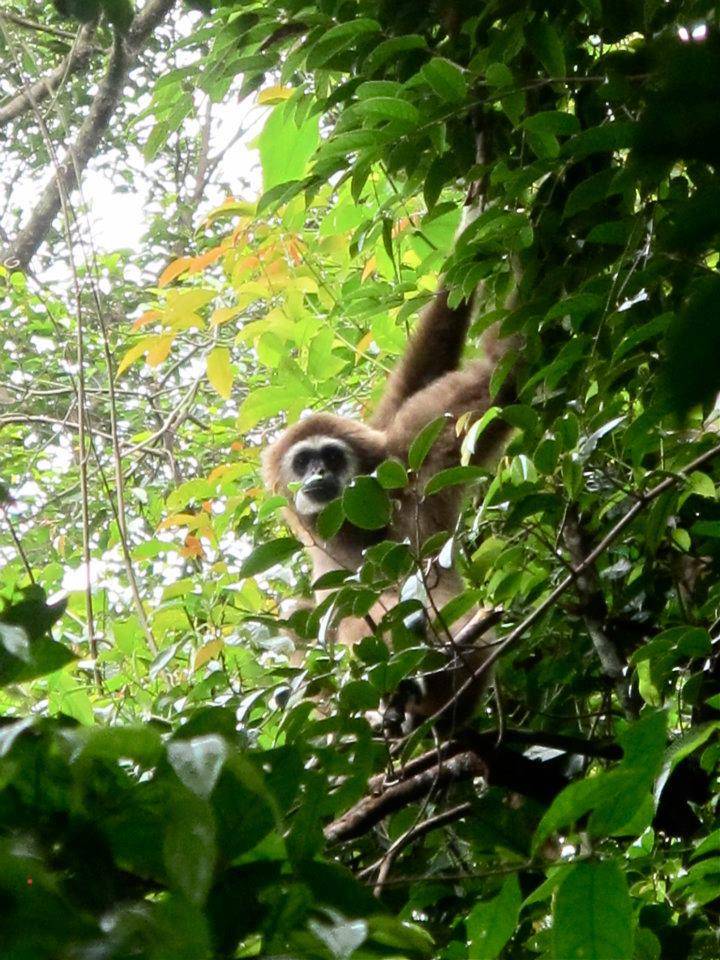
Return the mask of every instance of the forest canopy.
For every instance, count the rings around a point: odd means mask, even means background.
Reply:
[[[209,958],[520,960],[712,960],[719,955],[720,547],[718,396],[720,389],[720,30],[716,5],[700,0],[585,0],[540,5],[529,0],[246,0],[181,4],[175,0],[13,0],[0,11],[0,331],[0,954],[14,960],[203,960]],[[423,432],[405,463],[386,461],[325,512],[324,528],[382,529],[399,492],[412,488],[420,500],[462,484],[467,490],[458,526],[422,544],[375,542],[359,571],[327,573],[318,606],[305,552],[284,521],[285,498],[263,484],[260,454],[283,427],[314,411],[366,416],[443,276],[453,304],[477,292],[466,355],[475,358],[492,323],[523,344],[494,369],[488,413],[460,420],[461,459],[420,488],[418,474],[438,432]],[[437,667],[434,651],[408,633],[389,649],[391,616],[351,651],[333,642],[338,621],[366,614],[391,587],[417,606],[425,566],[454,554],[464,587],[442,613],[450,622],[480,608],[494,611],[495,682],[466,728],[442,738],[428,724],[394,742],[367,719],[407,678]],[[472,466],[472,454],[496,419],[512,432],[495,466]],[[512,364],[519,382],[513,403],[498,400]],[[480,215],[454,240],[466,204]]]

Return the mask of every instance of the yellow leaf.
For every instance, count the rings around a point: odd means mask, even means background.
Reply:
[[[198,649],[195,653],[193,664],[193,671],[197,671],[209,661],[217,656],[224,647],[224,641],[218,638],[210,641]]]
[[[295,92],[293,88],[288,88],[276,85],[260,91],[257,100],[258,105],[265,105],[274,104],[288,100]]]
[[[458,437],[467,430],[472,413],[468,411],[459,416],[457,419],[455,427],[456,436]]]
[[[365,352],[373,341],[373,334],[371,330],[361,338],[356,345],[355,350],[356,356],[359,357]]]
[[[245,201],[237,200],[232,197],[228,197],[221,205],[208,213],[201,226],[207,226],[212,224],[215,220],[236,215],[241,215],[247,217],[253,217],[255,214],[256,205]]]
[[[116,377],[119,377],[129,366],[146,353],[148,346],[148,340],[152,338],[143,338],[140,342],[136,344],[127,351],[121,360],[116,373]]]
[[[213,484],[219,481],[223,482],[235,480],[252,472],[253,468],[250,463],[235,463],[231,464],[222,464],[212,470],[208,476],[208,481]]]
[[[377,262],[375,256],[371,256],[367,261],[364,266],[361,279],[364,281],[376,271]]]
[[[402,256],[402,263],[413,269],[417,268],[421,262],[421,259],[414,250],[406,250]]]
[[[318,291],[318,282],[313,278],[305,276],[295,276],[293,282],[294,286],[303,293],[307,294],[311,293],[315,295]]]
[[[185,526],[191,528],[197,527],[197,519],[194,515],[185,513],[178,513],[170,516],[164,519],[158,526],[158,530],[164,530],[172,527]]]
[[[215,310],[211,316],[210,321],[212,326],[218,326],[227,322],[240,313],[242,308],[238,306],[226,307]]]
[[[233,373],[231,367],[229,349],[221,347],[217,347],[212,350],[207,359],[207,374],[209,382],[223,399],[230,399],[233,381]]]
[[[163,315],[161,311],[156,309],[153,309],[146,311],[138,318],[134,322],[132,326],[132,332],[136,331],[157,319],[161,319]]]
[[[167,309],[168,313],[175,315],[183,314],[196,311],[209,303],[216,295],[216,291],[205,288],[193,288],[191,289],[176,289],[168,291],[166,297]]]
[[[156,337],[147,352],[146,362],[152,367],[157,367],[166,359],[170,351],[171,346],[175,338],[175,334],[169,334]]]
[[[161,274],[158,280],[158,286],[163,287],[167,285],[183,273],[186,272],[192,263],[192,258],[184,257],[176,260],[170,263]]]

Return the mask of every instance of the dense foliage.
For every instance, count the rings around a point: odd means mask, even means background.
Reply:
[[[0,373],[0,707],[0,953],[11,958],[400,957],[678,960],[719,956],[720,830],[715,829],[720,716],[720,527],[717,419],[720,201],[720,41],[715,6],[706,2],[387,2],[383,0],[242,0],[194,13],[154,0],[134,16],[126,2],[73,3],[61,9],[27,3],[0,15],[2,163],[10,189],[3,213],[0,301],[4,351]],[[522,335],[517,402],[463,427],[466,461],[494,416],[515,428],[496,470],[457,465],[417,494],[469,482],[462,524],[415,554],[407,544],[373,546],[359,575],[326,577],[327,599],[315,610],[303,550],[283,525],[283,499],[262,488],[258,457],[269,436],[310,409],[361,415],[370,407],[442,273],[456,298],[480,288],[468,354],[491,322]],[[426,729],[392,746],[372,730],[365,716],[405,677],[436,662],[407,635],[390,652],[381,638],[396,612],[352,652],[334,647],[331,625],[346,613],[363,614],[388,584],[404,583],[408,610],[422,593],[424,563],[453,549],[466,583],[445,619],[482,606],[499,609],[497,684],[466,733],[440,748]],[[382,529],[396,490],[416,483],[432,432],[418,439],[410,459],[358,481],[322,520]],[[101,202],[74,188],[101,171],[119,194],[142,197],[145,232],[133,250],[96,249],[85,205]],[[222,163],[227,119],[257,170]],[[484,211],[453,244],[468,187]],[[67,142],[77,144],[75,172],[57,157]],[[39,199],[31,184],[56,169],[58,176]]]

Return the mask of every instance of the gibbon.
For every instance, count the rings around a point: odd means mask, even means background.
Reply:
[[[455,485],[428,497],[419,496],[427,480],[443,469],[458,465],[462,440],[455,427],[462,414],[482,415],[491,405],[490,378],[500,358],[512,343],[486,337],[484,358],[458,370],[472,311],[471,300],[450,308],[447,290],[441,288],[422,314],[400,362],[390,376],[376,410],[366,423],[326,413],[312,415],[287,428],[263,455],[264,477],[270,489],[286,495],[291,505],[285,509],[290,526],[308,550],[315,580],[334,569],[359,570],[364,561],[364,549],[380,540],[407,541],[415,550],[434,534],[453,531],[460,512],[462,490]],[[453,649],[452,636],[437,624],[437,611],[464,589],[458,572],[435,563],[427,578],[428,613],[408,619],[410,629],[421,633],[427,645],[448,651],[448,667],[403,682],[385,707],[385,726],[392,732],[408,732],[447,704],[455,692],[482,663],[486,655],[481,644],[465,650]],[[316,517],[358,474],[370,474],[387,458],[406,462],[410,445],[425,426],[443,414],[448,420],[420,469],[416,488],[393,491],[394,509],[386,530],[364,532],[346,521],[330,541],[323,541],[314,529]],[[372,633],[372,626],[401,601],[399,590],[384,593],[367,618],[346,616],[337,627],[337,641],[350,646]],[[501,419],[492,420],[480,437],[473,462],[485,464],[498,455],[509,429]],[[488,681],[481,677],[451,709],[453,726],[469,719]],[[513,387],[508,381],[493,402],[509,403]],[[457,632],[470,616],[452,624],[450,634]]]

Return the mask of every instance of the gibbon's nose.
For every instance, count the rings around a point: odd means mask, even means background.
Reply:
[[[309,462],[307,470],[306,483],[311,483],[317,480],[321,480],[325,478],[327,473],[327,469],[322,459],[318,458],[319,459],[313,459]]]

